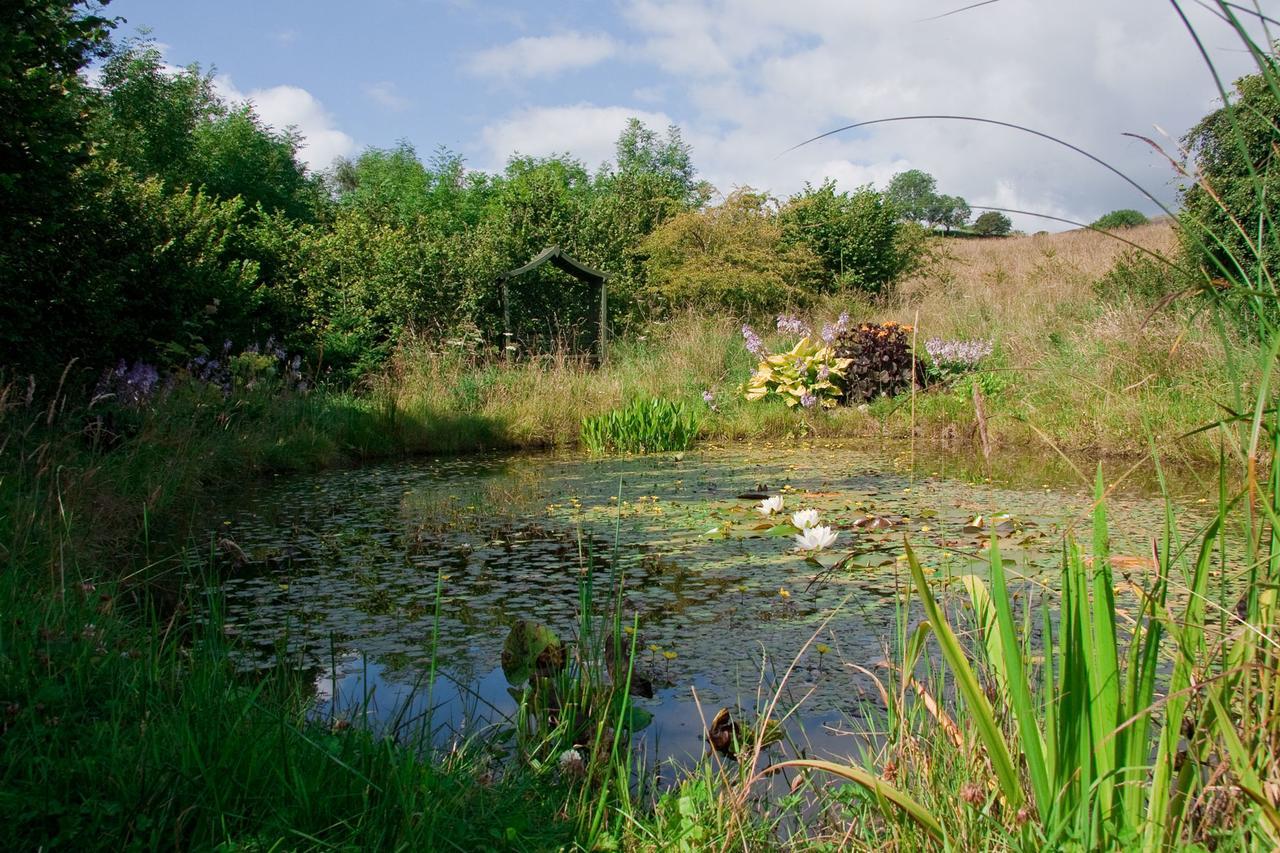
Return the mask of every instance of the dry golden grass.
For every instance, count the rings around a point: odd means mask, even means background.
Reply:
[[[995,404],[995,433],[1007,441],[1042,441],[1047,436],[1064,448],[1111,453],[1134,452],[1155,440],[1174,456],[1203,456],[1212,452],[1207,435],[1179,443],[1174,437],[1220,416],[1218,403],[1232,400],[1234,390],[1220,332],[1204,316],[1194,317],[1176,306],[1154,313],[1149,298],[1099,297],[1094,285],[1133,247],[1104,233],[1082,230],[994,240],[941,240],[934,259],[875,312],[876,320],[918,321],[920,338],[984,338],[997,342],[996,365],[1010,386]],[[1170,222],[1158,222],[1119,232],[1124,239],[1170,259],[1175,254],[1178,240]],[[972,419],[960,402],[945,406],[926,400],[925,419],[938,426]]]
[[[945,338],[991,336],[993,330],[1009,333],[1038,330],[1052,314],[1074,315],[1080,307],[1097,303],[1093,286],[1131,246],[1105,234],[1082,229],[1063,233],[996,239],[956,239],[935,242],[935,256],[922,272],[902,283],[886,308],[884,318],[909,323],[918,310],[924,332]],[[1166,257],[1176,251],[1176,236],[1169,222],[1158,222],[1118,232],[1122,238]]]

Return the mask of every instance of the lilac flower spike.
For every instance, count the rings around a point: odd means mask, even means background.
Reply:
[[[991,355],[993,348],[993,342],[989,340],[945,340],[934,338],[926,342],[925,349],[934,364],[961,367],[974,367],[983,359]]]
[[[842,334],[848,330],[851,322],[848,312],[842,312],[834,324],[824,324],[821,335],[824,342],[828,344],[833,344],[838,336]]]
[[[817,403],[817,398],[812,394],[805,392],[800,399],[800,403],[805,409],[813,408]]]
[[[793,315],[778,315],[776,325],[778,331],[785,334],[791,334],[807,336],[811,333],[809,328],[797,317]]]
[[[767,353],[764,343],[757,333],[749,326],[749,325],[745,324],[742,327],[742,334],[746,348],[750,353],[758,358],[764,358]]]

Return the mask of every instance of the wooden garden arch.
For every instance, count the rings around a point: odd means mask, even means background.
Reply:
[[[511,342],[513,331],[511,327],[509,289],[508,284],[511,279],[550,263],[565,272],[585,282],[598,285],[599,292],[598,345],[598,357],[600,364],[605,362],[607,343],[607,287],[608,275],[584,264],[566,253],[558,246],[552,246],[545,249],[524,265],[504,273],[499,278],[502,306],[504,331],[507,343]]]

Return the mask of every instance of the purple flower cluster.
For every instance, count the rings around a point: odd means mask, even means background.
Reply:
[[[105,371],[96,386],[93,399],[100,400],[113,399],[124,405],[136,408],[149,402],[161,386],[158,368],[139,360],[131,366],[122,359],[115,368]]]
[[[925,348],[934,365],[958,368],[972,368],[993,352],[993,342],[989,340],[946,340],[935,338],[926,341]]]
[[[286,390],[305,393],[307,385],[302,375],[302,357],[298,355],[289,356],[286,350],[276,344],[274,338],[269,338],[265,345],[253,344],[237,356],[230,341],[224,341],[220,352],[214,355],[199,355],[187,362],[184,368],[167,373],[163,378],[155,366],[142,361],[130,365],[122,359],[115,368],[104,371],[95,389],[93,403],[111,401],[127,407],[139,408],[155,399],[159,393],[173,389],[184,376],[197,384],[217,388],[227,397],[238,384],[246,389],[256,387],[262,380],[277,381]],[[244,369],[236,363],[245,356],[258,356],[257,365],[246,377]],[[269,368],[261,368],[263,355],[269,362]]]
[[[708,405],[714,404],[715,396],[713,392],[709,390],[704,390],[702,393],[702,397],[705,403],[710,404]]]
[[[808,336],[811,332],[807,325],[795,315],[778,315],[776,322],[776,326],[778,333]]]
[[[813,408],[817,403],[817,397],[811,393],[805,392],[800,399],[801,406],[807,409]]]
[[[851,322],[848,312],[842,312],[834,324],[828,323],[823,325],[821,336],[824,342],[828,344],[833,344],[838,336],[849,329]]]
[[[742,334],[746,348],[750,353],[758,358],[763,358],[767,355],[767,351],[763,342],[759,335],[748,325],[744,324],[742,327]]]

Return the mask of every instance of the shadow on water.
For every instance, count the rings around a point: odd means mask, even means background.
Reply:
[[[597,602],[611,601],[610,576],[621,573],[623,623],[639,622],[637,669],[656,686],[654,698],[637,700],[655,719],[641,735],[652,758],[687,760],[704,752],[704,722],[723,706],[759,709],[781,685],[780,714],[800,704],[788,733],[810,755],[844,757],[861,751],[862,714],[878,700],[869,680],[851,667],[884,663],[898,622],[904,586],[903,537],[909,538],[934,578],[986,572],[981,549],[994,532],[1021,596],[1052,595],[1064,532],[1084,519],[1091,505],[1088,489],[1073,469],[1024,463],[991,476],[984,464],[944,454],[917,454],[913,469],[901,453],[846,445],[764,446],[734,446],[639,458],[588,459],[560,454],[444,458],[279,479],[241,497],[210,524],[225,565],[226,626],[244,670],[270,667],[283,657],[315,674],[316,714],[400,734],[426,729],[440,746],[504,723],[516,710],[499,665],[504,638],[515,619],[530,618],[572,637],[584,576]],[[1164,507],[1146,479],[1133,476],[1110,500],[1113,549],[1136,584],[1145,582],[1151,535],[1163,525]],[[780,522],[802,507],[814,509],[840,533],[835,547],[807,560]],[[786,512],[767,519],[748,495],[782,495]],[[1189,497],[1185,523],[1195,523],[1195,499]],[[1180,493],[1193,496],[1201,487],[1187,479]],[[436,636],[437,580],[440,586],[438,642]]]

